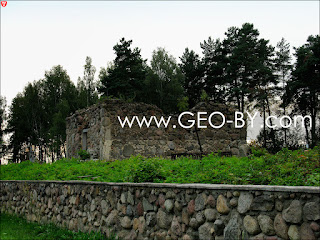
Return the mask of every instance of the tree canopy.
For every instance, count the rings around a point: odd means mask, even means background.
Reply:
[[[140,49],[137,48],[131,49],[132,40],[127,41],[123,37],[113,48],[115,52],[116,56],[112,68],[108,68],[105,74],[100,74],[100,83],[99,92],[104,96],[111,96],[120,98],[125,99],[134,99],[140,102],[143,94],[143,85],[146,75],[146,69],[145,60],[143,60],[140,53]]]

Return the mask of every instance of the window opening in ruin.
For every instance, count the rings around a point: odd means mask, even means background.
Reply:
[[[87,150],[87,135],[88,129],[84,129],[82,135],[82,148],[83,150]]]

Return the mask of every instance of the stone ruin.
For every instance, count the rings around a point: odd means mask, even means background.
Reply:
[[[159,156],[169,158],[173,158],[182,155],[200,156],[205,154],[214,153],[219,153],[225,155],[245,155],[247,151],[246,138],[246,126],[236,129],[233,124],[225,124],[221,129],[215,129],[211,127],[207,121],[202,121],[200,125],[207,125],[207,128],[198,128],[194,127],[187,129],[183,128],[178,125],[178,115],[172,115],[169,126],[166,128],[162,125],[159,129],[153,120],[149,129],[145,125],[140,128],[136,121],[130,129],[127,124],[123,129],[118,119],[118,115],[123,120],[126,116],[130,119],[134,116],[138,116],[141,120],[144,115],[148,119],[152,116],[156,116],[159,120],[162,115],[167,119],[168,115],[163,114],[162,110],[153,105],[142,103],[129,103],[118,100],[106,100],[85,109],[79,110],[66,119],[66,130],[67,138],[66,142],[67,150],[67,157],[77,157],[80,149],[88,150],[91,159],[99,159],[112,160],[129,158],[130,156],[139,154],[148,157]],[[221,104],[214,104],[201,102],[189,111],[195,114],[191,119],[196,119],[197,112],[208,112],[207,118],[213,112],[217,111],[223,113],[227,120],[234,120],[234,114],[235,110],[231,107]],[[220,125],[222,117],[216,115],[212,118],[212,122],[216,125]],[[191,116],[185,115],[181,121],[186,125]]]

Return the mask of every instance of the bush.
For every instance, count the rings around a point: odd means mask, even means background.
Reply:
[[[90,154],[85,150],[80,149],[78,152],[78,154],[81,160],[85,160],[90,158]]]
[[[306,181],[306,185],[311,186],[315,186],[319,185],[320,181],[320,173],[312,173],[314,174],[310,174],[307,179]]]
[[[140,157],[139,156],[138,161],[138,162],[135,167],[132,171],[131,174],[133,183],[134,182],[158,182],[165,179],[165,177],[160,164],[156,159],[150,158],[152,159],[147,159]]]
[[[268,151],[256,142],[254,142],[249,145],[250,147],[251,153],[254,155],[252,156],[259,157],[266,155],[268,152]]]

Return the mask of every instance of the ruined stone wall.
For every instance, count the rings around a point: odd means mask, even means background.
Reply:
[[[140,183],[109,183],[70,181],[0,181],[0,188],[1,212],[21,215],[32,221],[43,223],[51,223],[68,228],[75,231],[100,231],[108,236],[113,231],[122,239],[134,240],[141,239],[167,240],[172,239],[230,240],[237,239],[273,240],[290,239],[315,240],[320,239],[320,191],[318,187],[249,186],[197,184],[162,184]]]
[[[185,129],[178,126],[177,121],[177,117],[173,115],[168,128],[158,128],[153,120],[150,128],[144,127],[140,128],[137,123],[131,128],[128,127],[122,128],[117,117],[120,116],[123,120],[126,115],[130,119],[134,116],[145,117],[156,116],[159,120],[161,116],[167,117],[160,109],[152,105],[141,103],[127,103],[117,100],[110,100],[100,103],[86,109],[80,110],[73,115],[67,118],[67,157],[77,156],[77,152],[81,149],[85,148],[90,154],[92,159],[123,159],[131,156],[140,154],[144,156],[161,156],[166,157],[172,154],[191,153],[200,153],[199,140],[201,145],[203,153],[220,152],[229,152],[234,155],[238,155],[245,152],[246,127],[239,129],[235,129],[232,124],[226,124],[220,129],[214,129],[208,125],[208,129]],[[209,114],[215,111],[220,111],[225,115],[227,120],[234,120],[234,110],[222,104],[209,104],[201,103],[189,111],[196,113],[200,111],[205,111]],[[212,120],[218,125],[221,120],[217,117]],[[184,123],[191,118],[183,118]],[[84,137],[86,143],[84,147]],[[175,129],[173,125],[177,126]]]

